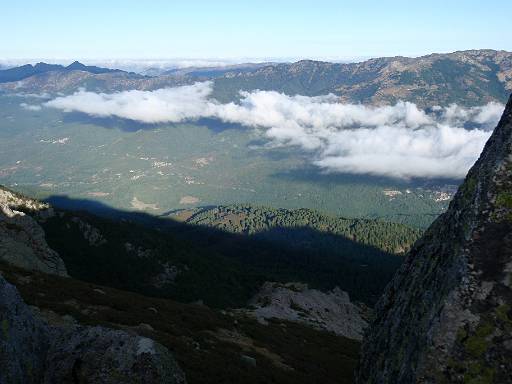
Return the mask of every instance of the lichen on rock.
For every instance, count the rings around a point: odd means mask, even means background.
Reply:
[[[512,381],[512,290],[510,282],[512,254],[512,101],[511,96],[500,122],[485,147],[479,159],[469,172],[450,205],[448,211],[437,219],[410,251],[401,267],[377,304],[375,318],[363,342],[361,362],[357,374],[357,382],[361,384],[380,383],[400,384],[421,383],[503,383]]]

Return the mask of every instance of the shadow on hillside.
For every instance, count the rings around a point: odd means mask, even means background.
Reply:
[[[202,290],[192,281],[185,296],[171,297],[187,301],[194,298],[193,294],[209,303],[215,302],[215,298],[208,295],[232,295],[236,297],[223,303],[213,303],[218,306],[243,305],[264,281],[301,281],[323,290],[328,290],[338,286],[349,293],[353,299],[373,304],[401,263],[401,258],[343,236],[320,231],[307,227],[278,227],[252,235],[235,234],[208,227],[181,223],[167,217],[157,217],[141,212],[133,212],[118,210],[96,201],[69,198],[65,196],[52,196],[46,200],[56,208],[75,211],[90,223],[99,223],[117,238],[116,227],[110,220],[132,225],[128,240],[120,236],[122,244],[131,239],[153,239],[155,235],[168,241],[172,240],[175,251],[187,254],[186,258],[200,264],[199,270],[194,272],[196,280],[209,283],[208,291]],[[112,260],[104,268],[111,268],[114,274],[131,267],[120,258],[116,263]],[[106,276],[107,281],[98,281],[84,275],[75,277],[104,284],[117,280],[111,276]],[[245,292],[234,292],[230,285],[244,287]],[[67,255],[62,249],[55,249],[62,255]],[[121,285],[117,288],[127,289],[131,288]],[[110,254],[119,254],[115,249]]]
[[[299,169],[295,169],[283,172],[274,173],[271,177],[293,181],[301,181],[337,184],[347,184],[352,183],[356,184],[380,185],[383,187],[395,187],[410,188],[419,187],[427,189],[445,185],[459,185],[463,179],[433,178],[413,178],[407,179],[382,176],[378,176],[366,174],[336,173],[328,173],[317,167],[310,166]]]
[[[195,125],[201,125],[205,126],[213,132],[217,134],[227,130],[246,130],[251,129],[240,125],[242,124],[234,123],[224,122],[218,119],[210,118],[203,118],[193,122],[189,122]]]
[[[302,169],[294,169],[282,172],[278,172],[271,175],[272,177],[289,181],[310,182],[325,184],[362,184],[387,186],[391,185],[396,186],[411,186],[411,181],[387,177],[361,174],[341,173],[328,173],[322,170],[321,168],[309,166]]]
[[[133,120],[120,118],[121,117],[99,117],[93,116],[80,112],[71,112],[64,114],[63,119],[64,123],[69,123],[90,124],[102,127],[108,129],[116,129],[127,132],[135,132],[141,130],[153,130],[163,127],[172,128],[173,123],[145,123]],[[224,122],[220,120],[211,118],[203,118],[196,121],[186,121],[181,124],[192,124],[200,126],[205,126],[213,132],[217,134],[227,130],[234,129],[238,130],[247,129],[239,124]]]
[[[142,123],[134,120],[118,118],[119,117],[99,117],[93,116],[80,112],[68,112],[63,115],[63,123],[70,123],[89,124],[98,126],[109,129],[116,129],[128,132],[135,132],[141,130],[152,130],[157,128],[161,125],[157,124]]]

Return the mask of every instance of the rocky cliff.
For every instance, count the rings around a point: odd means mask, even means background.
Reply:
[[[25,269],[36,270],[46,273],[67,276],[67,272],[64,263],[58,254],[47,245],[44,231],[34,218],[27,214],[29,212],[43,220],[54,215],[53,211],[49,205],[20,195],[10,191],[0,186],[0,259]]]
[[[411,250],[402,266],[376,306],[376,317],[364,341],[360,365],[357,376],[357,383],[512,383],[512,96],[500,121],[479,159],[470,171],[451,203],[447,212],[438,218]]]

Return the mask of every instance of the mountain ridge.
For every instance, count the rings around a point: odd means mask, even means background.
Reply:
[[[183,69],[158,76],[150,77],[117,70],[87,67],[88,76],[77,76],[73,70],[44,71],[27,75],[30,66],[0,70],[0,90],[8,91],[53,92],[74,92],[80,87],[106,92],[136,89],[141,90],[151,90],[188,84],[198,81],[214,81],[213,97],[222,102],[239,101],[241,91],[270,90],[292,95],[316,96],[332,93],[339,97],[340,102],[380,105],[392,105],[403,99],[412,102],[423,108],[454,103],[466,106],[474,106],[492,102],[505,103],[512,88],[512,52],[484,49],[431,54],[414,58],[400,56],[375,58],[355,63],[337,63],[309,60],[303,60],[293,63],[283,63],[241,66],[212,71],[207,68],[192,70]],[[9,73],[22,72],[8,83]]]
[[[65,66],[58,64],[50,64],[42,62],[39,62],[34,65],[28,64],[22,66],[0,70],[0,83],[5,83],[23,80],[29,77],[49,72],[68,72],[77,70],[97,74],[108,73],[125,72],[117,69],[103,68],[95,66],[87,66],[75,60],[72,64]]]
[[[333,93],[339,96],[341,102],[386,105],[393,104],[400,100],[408,100],[422,107],[455,103],[466,105],[473,105],[494,101],[505,102],[512,88],[512,53],[505,51],[483,50],[471,50],[442,54],[437,53],[413,58],[400,56],[392,57],[374,58],[357,63],[334,63],[305,60],[290,64],[280,64],[264,67],[248,74],[229,73],[223,78],[217,80],[216,87],[222,85],[230,91],[232,97],[236,89],[249,90],[255,89],[268,90],[277,89],[288,94],[299,94],[313,96],[329,93]]]

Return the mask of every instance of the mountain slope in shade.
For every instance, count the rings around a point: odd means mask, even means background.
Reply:
[[[376,318],[365,338],[357,383],[504,383],[512,381],[512,96],[500,122],[485,147],[479,159],[469,172],[446,213],[438,218],[411,250],[401,268],[376,306]]]

